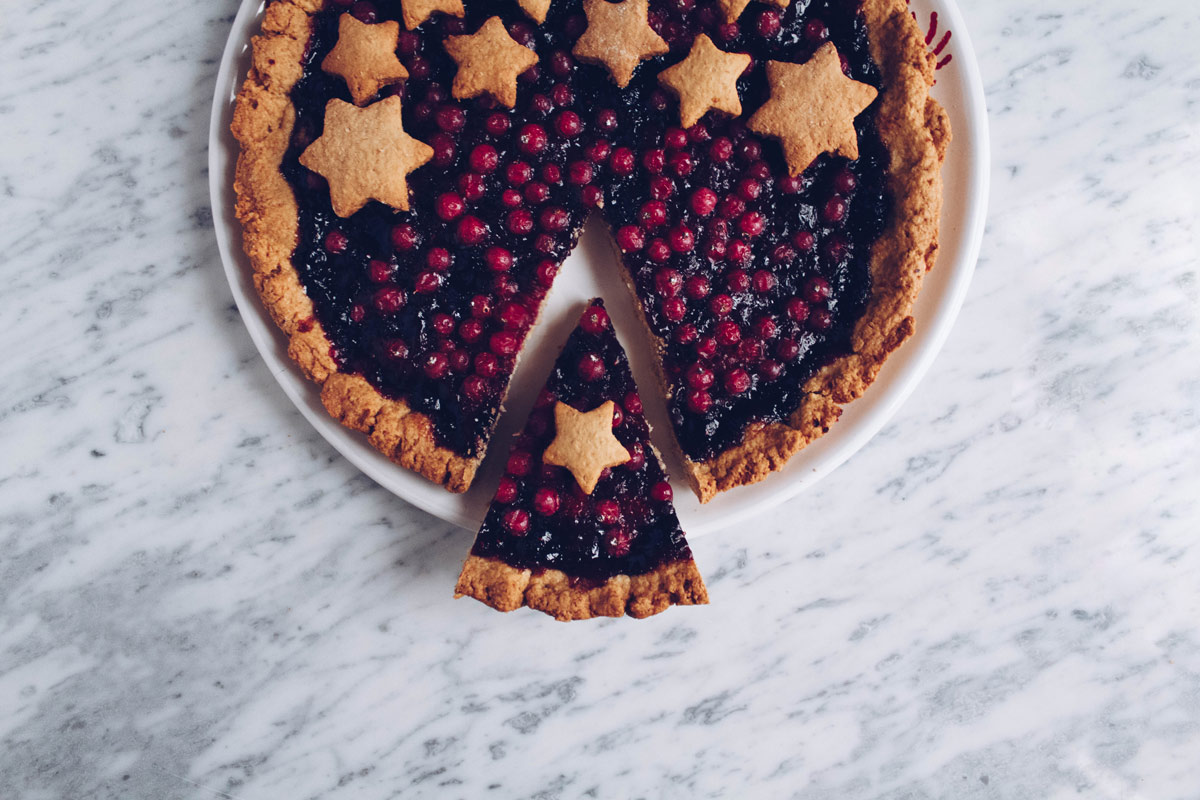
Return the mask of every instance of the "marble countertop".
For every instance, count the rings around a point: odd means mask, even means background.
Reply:
[[[989,225],[972,291],[943,355],[891,424],[866,448],[812,490],[745,527],[694,542],[714,603],[646,619],[560,625],[534,612],[504,616],[449,594],[471,535],[409,507],[363,477],[313,432],[275,384],[242,326],[216,255],[206,181],[206,134],[215,70],[237,3],[42,2],[9,9],[0,27],[2,332],[8,354],[0,370],[0,791],[6,800],[133,798],[656,797],[937,798],[1196,798],[1200,781],[1200,140],[1200,11],[1185,2],[963,2],[988,90],[994,157]]]

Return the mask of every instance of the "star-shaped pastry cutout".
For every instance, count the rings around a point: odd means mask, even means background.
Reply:
[[[432,148],[408,135],[402,128],[402,105],[399,97],[393,96],[364,108],[333,98],[326,105],[323,134],[300,155],[300,164],[326,177],[328,182],[333,210],[339,217],[349,217],[373,199],[400,210],[409,210],[407,174],[428,161],[433,155]]]
[[[875,87],[849,79],[842,71],[840,56],[832,43],[826,43],[804,64],[768,61],[767,76],[770,89],[769,100],[748,120],[748,127],[756,132],[777,138],[781,142],[791,176],[799,175],[823,152],[833,152],[851,159],[858,159],[858,142],[854,119],[873,102],[877,95]]]
[[[726,22],[731,23],[736,21],[750,2],[750,0],[717,0],[717,7],[724,12]],[[765,0],[780,8],[787,8],[791,0]]]
[[[518,0],[518,4],[528,16],[540,25],[545,21],[552,0]]]
[[[538,57],[533,51],[512,40],[499,16],[493,16],[486,21],[474,35],[448,36],[443,47],[459,67],[452,83],[452,96],[458,99],[467,99],[488,94],[507,107],[513,107],[517,99],[517,76],[538,62]]]
[[[695,39],[688,55],[684,60],[662,71],[659,76],[659,83],[675,94],[679,99],[682,128],[691,128],[710,109],[716,109],[735,116],[740,115],[742,110],[737,88],[737,80],[751,62],[749,54],[728,53],[718,49],[707,35],[701,33]]]
[[[583,8],[587,18],[587,27],[574,46],[573,53],[583,61],[602,64],[606,67],[619,87],[624,88],[628,85],[637,66],[642,60],[668,52],[668,45],[648,24],[648,0],[624,0],[618,3],[611,3],[606,0],[584,0]]]
[[[556,436],[543,453],[543,463],[565,467],[570,471],[583,491],[588,494],[592,493],[604,469],[626,463],[631,456],[612,433],[614,402],[610,400],[589,412],[581,412],[559,401],[555,407]]]
[[[395,54],[400,30],[399,22],[394,21],[372,24],[363,23],[347,12],[340,16],[337,43],[320,65],[325,72],[342,77],[346,82],[355,103],[361,106],[375,96],[384,86],[396,83],[408,77],[408,73]]]
[[[435,12],[440,12],[461,18],[466,15],[462,0],[401,0],[401,11],[405,26],[408,30],[412,30],[421,24]]]

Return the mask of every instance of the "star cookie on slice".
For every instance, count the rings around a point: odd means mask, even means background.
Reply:
[[[518,4],[528,16],[540,25],[545,21],[552,0],[518,0]]]
[[[500,18],[494,15],[486,21],[474,35],[448,36],[444,44],[446,51],[457,64],[458,68],[452,84],[452,95],[458,99],[469,99],[485,94],[491,95],[496,101],[510,108],[515,105],[517,94],[517,76],[537,63],[538,57],[533,51],[512,39]]]
[[[688,55],[684,60],[662,71],[658,77],[659,83],[676,95],[679,101],[682,128],[691,128],[708,110],[715,109],[734,116],[740,115],[742,110],[737,88],[737,80],[752,60],[748,54],[728,53],[717,48],[706,34],[700,34],[695,39]]]
[[[724,12],[726,22],[729,23],[735,22],[741,15],[751,0],[717,0],[717,7]],[[780,8],[787,8],[791,0],[765,0]]]
[[[408,135],[402,127],[402,105],[399,97],[392,96],[364,108],[333,98],[326,105],[323,134],[301,153],[299,161],[305,167],[324,176],[328,182],[333,210],[339,217],[347,217],[358,211],[370,200],[376,200],[400,210],[409,210],[407,175],[428,161],[433,155],[432,148]]]
[[[603,470],[626,463],[631,456],[611,432],[615,405],[610,399],[589,412],[582,412],[562,402],[555,403],[555,418],[556,436],[543,453],[543,463],[564,467],[570,471],[585,494],[592,494]]]
[[[400,30],[399,22],[391,21],[374,24],[363,23],[347,12],[339,17],[339,31],[336,45],[327,55],[320,65],[325,72],[342,77],[346,82],[356,105],[363,105],[370,100],[385,86],[396,83],[408,77],[408,73],[395,54]]]
[[[506,470],[458,580],[455,596],[469,595],[503,612],[526,605],[565,621],[600,616],[650,616],[674,605],[707,604],[707,592],[676,516],[671,489],[663,465],[650,441],[649,431],[625,353],[617,340],[601,300],[592,300],[563,350],[506,462]],[[577,475],[593,476],[590,490]],[[588,456],[579,449],[603,451],[604,455]],[[569,469],[554,465],[566,461]]]
[[[601,64],[607,68],[618,86],[624,88],[628,85],[637,66],[645,59],[668,52],[668,45],[650,26],[648,20],[648,0],[624,0],[614,4],[606,0],[584,0],[583,8],[587,19],[587,27],[576,43],[572,52],[583,61]]]
[[[440,12],[460,18],[465,16],[465,11],[462,0],[401,0],[401,11],[405,26],[409,31],[420,25],[435,12]]]
[[[769,99],[746,123],[751,130],[778,139],[783,147],[790,175],[800,175],[821,153],[832,152],[853,160],[858,158],[858,141],[854,119],[874,101],[878,93],[875,87],[849,79],[842,70],[840,57],[833,43],[826,43],[804,64],[767,61],[767,76],[770,89]]]

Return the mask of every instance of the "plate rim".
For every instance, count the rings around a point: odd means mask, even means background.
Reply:
[[[963,112],[970,136],[956,135],[956,142],[966,141],[965,208],[960,218],[963,225],[961,251],[954,264],[937,266],[951,275],[940,302],[920,324],[919,335],[912,338],[884,365],[888,381],[878,380],[848,410],[870,397],[874,403],[852,420],[841,419],[822,440],[821,452],[806,472],[793,462],[760,483],[750,499],[751,487],[739,487],[711,502],[725,501],[719,506],[698,506],[710,519],[685,519],[684,527],[691,539],[735,524],[795,498],[850,459],[890,421],[927,374],[953,329],[969,289],[982,245],[990,187],[990,138],[982,77],[968,29],[955,0],[917,0],[934,8],[943,19],[943,29],[953,31],[954,64],[962,73]],[[247,18],[261,15],[266,0],[243,0],[233,21],[218,67],[209,122],[208,152],[209,190],[214,230],[223,267],[240,316],[256,348],[287,397],[321,436],[356,468],[402,500],[445,521],[474,532],[480,523],[460,501],[457,507],[431,501],[433,497],[464,498],[428,483],[433,492],[406,490],[405,470],[374,450],[360,433],[344,428],[327,414],[320,402],[318,385],[303,377],[287,355],[282,333],[268,316],[251,284],[241,252],[241,228],[233,214],[232,172],[238,148],[228,128],[232,118],[232,99],[241,81],[252,31]],[[687,485],[676,473],[671,482],[681,487]],[[804,457],[804,451],[791,459],[795,463]],[[904,364],[893,365],[902,353]],[[940,221],[945,230],[945,206]]]

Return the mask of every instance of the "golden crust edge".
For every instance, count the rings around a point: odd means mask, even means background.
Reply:
[[[473,555],[467,556],[455,588],[455,597],[472,597],[497,610],[506,612],[526,607],[545,613],[560,621],[570,621],[604,617],[628,616],[643,618],[660,613],[673,605],[703,605],[709,602],[706,586],[693,559],[664,563],[651,572],[634,576],[618,575],[590,588],[584,587],[559,570],[532,571],[511,566],[498,559]]]
[[[370,444],[394,462],[456,493],[468,490],[486,450],[469,459],[433,442],[433,420],[404,403],[384,396],[360,376],[339,372],[332,350],[291,260],[297,239],[298,211],[295,197],[280,168],[291,138],[295,115],[289,92],[302,75],[302,61],[312,33],[312,16],[324,7],[326,0],[273,0],[265,9],[261,33],[252,38],[252,64],[236,99],[231,130],[240,147],[235,174],[236,215],[243,228],[243,248],[251,262],[255,289],[274,322],[289,339],[288,354],[307,378],[320,385],[322,402],[329,414],[345,426],[366,433]]]
[[[915,330],[911,314],[925,273],[935,265],[942,200],[941,167],[950,138],[950,126],[943,108],[928,95],[933,82],[934,63],[922,35],[903,0],[864,0],[862,8],[869,31],[872,54],[884,77],[878,115],[880,135],[890,155],[889,189],[896,202],[891,223],[874,245],[871,258],[872,292],[866,311],[856,325],[852,340],[853,352],[824,367],[806,383],[807,398],[786,422],[751,424],[740,444],[700,463],[684,457],[690,483],[703,504],[725,490],[762,481],[810,443],[826,433],[842,413],[842,406],[861,396],[887,359]]]

